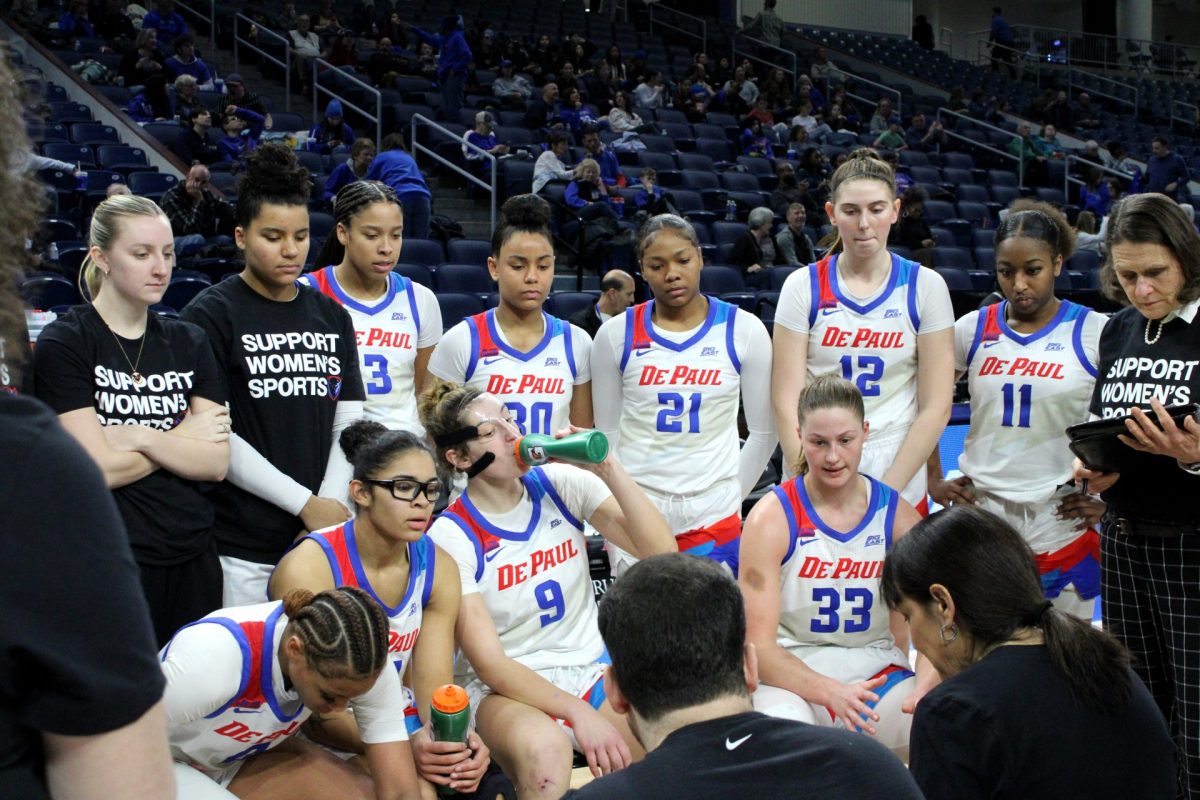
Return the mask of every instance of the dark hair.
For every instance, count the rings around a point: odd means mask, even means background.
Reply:
[[[688,241],[700,253],[700,243],[694,227],[689,221],[678,215],[668,213],[650,217],[642,226],[637,236],[636,252],[639,262],[647,248],[657,236],[666,231],[672,232]]]
[[[546,200],[534,194],[524,194],[511,197],[502,204],[498,221],[491,238],[491,256],[498,259],[501,249],[511,236],[517,233],[528,233],[543,235],[549,242],[553,241],[550,226],[551,210]]]
[[[1124,197],[1114,205],[1109,218],[1105,244],[1106,256],[1100,275],[1101,289],[1106,297],[1118,303],[1128,304],[1129,300],[1116,275],[1112,252],[1114,245],[1125,243],[1146,243],[1157,244],[1167,248],[1179,262],[1183,278],[1183,284],[1177,296],[1178,303],[1188,303],[1200,296],[1200,237],[1186,214],[1174,200],[1156,192]]]
[[[599,136],[600,130],[596,125],[590,124],[582,128],[580,132],[580,138],[582,138],[591,135]]]
[[[1050,250],[1054,257],[1061,257],[1064,262],[1073,254],[1075,246],[1075,231],[1060,211],[1047,203],[1026,199],[1019,199],[1010,205],[1009,212],[997,227],[994,239],[994,246],[998,249],[1000,244],[1009,238],[1018,237],[1033,238],[1045,244]]]
[[[1152,144],[1156,143],[1168,148],[1170,147],[1168,140],[1164,136],[1158,135],[1160,136],[1155,136],[1152,140]]]
[[[380,181],[355,181],[342,187],[335,196],[333,203],[335,225],[340,223],[348,229],[354,217],[367,206],[376,203],[392,203],[402,212],[402,208],[394,190]],[[345,257],[345,248],[334,230],[328,234],[315,261],[317,270],[329,265],[339,265]]]
[[[237,192],[236,219],[239,226],[247,228],[258,215],[263,205],[267,203],[290,206],[306,206],[312,186],[308,170],[300,165],[293,151],[282,143],[267,142],[250,151],[245,157],[246,167],[237,180]]]
[[[546,140],[546,149],[553,149],[556,145],[569,142],[566,135],[556,131],[548,133]]]
[[[668,713],[728,696],[747,697],[744,668],[745,619],[742,595],[735,580],[717,564],[709,559],[678,553],[656,555],[638,562],[607,591],[599,606],[598,625],[612,660],[613,677],[639,716],[651,722]]]
[[[176,38],[173,44],[175,52],[178,52],[183,46],[190,45],[194,46],[195,42],[194,38],[186,33]],[[86,5],[86,0],[84,0],[84,4]]]
[[[800,393],[797,410],[798,425],[803,426],[808,415],[817,410],[838,408],[848,410],[856,416],[861,424],[865,419],[865,407],[861,392],[852,382],[834,373],[828,373],[815,377]],[[807,471],[806,458],[802,446],[792,468],[793,475],[804,475]]]
[[[407,150],[405,138],[402,133],[397,132],[393,132],[384,137],[381,142],[380,151],[399,150]]]
[[[435,378],[431,378],[426,388],[418,399],[418,411],[420,420],[430,439],[436,441],[438,437],[451,434],[463,428],[462,416],[465,408],[484,393],[479,388],[455,383]],[[440,468],[455,470],[446,455],[449,450],[464,451],[458,446],[440,446],[436,447],[436,460]]]
[[[192,106],[188,113],[188,121],[190,124],[194,124],[195,119],[202,114],[211,113],[207,108],[201,105]]]
[[[1046,602],[1033,552],[1015,529],[996,515],[971,505],[956,505],[932,515],[918,523],[893,545],[884,562],[881,590],[889,608],[895,609],[905,599],[927,608],[933,601],[929,589],[934,584],[943,584],[954,600],[956,621],[981,649],[1010,640],[1019,628],[1039,625],[1043,631],[1046,650],[1054,666],[1066,679],[1074,698],[1090,709],[1113,714],[1128,703],[1132,693],[1128,652],[1111,634],[1094,629],[1089,622],[1050,607],[1043,609]]]
[[[303,644],[307,665],[322,675],[329,678],[366,678],[379,673],[387,663],[389,623],[386,613],[365,591],[356,587],[345,586],[315,594],[305,589],[296,589],[288,592],[283,599],[285,613],[288,619],[288,632],[297,636]]]
[[[395,458],[414,450],[418,450],[432,457],[432,451],[423,439],[408,431],[400,430],[390,430],[380,423],[363,419],[353,423],[340,433],[339,445],[353,467],[353,478],[360,481],[367,480],[376,474]]]

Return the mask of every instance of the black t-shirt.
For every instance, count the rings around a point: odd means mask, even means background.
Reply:
[[[1158,341],[1149,345],[1145,343],[1146,319],[1131,306],[1113,315],[1103,329],[1099,344],[1099,370],[1090,407],[1090,412],[1104,419],[1124,415],[1133,406],[1149,411],[1151,398],[1157,397],[1165,406],[1200,402],[1200,318],[1191,323],[1179,318],[1166,324]],[[1195,499],[1200,490],[1200,477],[1185,473],[1172,458],[1138,452],[1130,448],[1128,463],[1119,480],[1101,496],[1115,514],[1139,519],[1196,524]]]
[[[1073,699],[1065,677],[1054,667],[1044,646],[1008,646],[997,648],[972,667],[942,683],[922,699],[916,710],[910,740],[910,769],[929,800],[970,800],[977,798],[1024,800],[1060,800],[1067,797],[1095,800],[1172,800],[1175,796],[1175,751],[1164,718],[1140,678],[1129,672],[1135,690],[1127,707],[1113,716],[1087,710]]]
[[[634,798],[687,798],[691,800],[794,797],[809,800],[921,800],[922,795],[901,762],[882,745],[863,735],[748,712],[688,725],[675,731],[641,761],[568,793],[563,800],[630,800]]]
[[[352,320],[338,302],[308,287],[300,287],[296,296],[288,302],[273,301],[258,294],[238,276],[205,289],[184,311],[182,317],[201,326],[207,333],[219,365],[229,384],[233,430],[278,469],[314,493],[319,490],[331,448],[335,408],[338,400],[361,401],[365,399]],[[259,563],[276,563],[303,527],[299,518],[226,481],[214,493],[218,549],[222,554]]]
[[[149,314],[144,342],[120,338],[120,343],[92,306],[81,304],[46,327],[38,339],[34,359],[35,394],[59,414],[92,407],[102,425],[142,424],[165,432],[179,423],[189,406],[190,397],[200,397],[221,405],[227,401],[225,385],[203,331],[194,325]],[[127,529],[133,552],[140,563],[163,565],[182,563],[211,547],[214,515],[212,506],[205,494],[212,486],[188,480],[161,468],[139,480],[112,490]],[[134,361],[147,384],[140,389],[133,385],[129,358]]]
[[[137,720],[162,696],[164,680],[157,661],[149,614],[120,518],[99,471],[83,449],[60,426],[46,407],[32,399],[0,394],[0,504],[0,674],[0,798],[46,799],[41,732],[81,736],[108,732]]]

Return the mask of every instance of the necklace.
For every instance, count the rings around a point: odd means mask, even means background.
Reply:
[[[130,368],[130,373],[134,387],[139,390],[143,388],[146,384],[146,378],[137,370],[144,347],[147,331],[143,331],[136,361],[131,361],[128,356],[117,334],[109,327],[110,332],[113,336],[122,354]]]
[[[1144,335],[1144,342],[1148,345],[1152,345],[1158,341],[1161,337],[1165,324],[1162,320],[1158,320],[1158,329],[1152,340],[1150,337],[1150,327],[1153,320],[1147,319]]]

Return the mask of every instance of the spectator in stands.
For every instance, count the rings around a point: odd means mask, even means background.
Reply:
[[[312,25],[317,34],[321,36],[331,36],[343,27],[334,10],[332,0],[324,0],[318,13]]]
[[[442,17],[439,34],[433,34],[415,26],[411,29],[422,41],[437,46],[439,50],[437,77],[442,97],[442,110],[444,119],[456,122],[458,118],[458,113],[464,101],[464,92],[468,75],[468,68],[472,61],[473,56],[464,34],[462,18],[455,14]]]
[[[796,99],[797,103],[805,99],[809,100],[812,104],[814,113],[820,113],[826,108],[826,101],[824,96],[820,90],[807,75],[801,74],[797,82]]]
[[[125,10],[126,6],[125,0],[105,0],[101,11],[92,18],[93,25],[97,36],[106,40],[118,51],[124,50],[123,43],[133,41],[137,35],[137,31]]]
[[[618,45],[612,44],[606,52],[604,60],[608,66],[613,79],[619,83],[624,84],[627,79],[627,71]]]
[[[792,92],[783,69],[777,67],[772,69],[760,89],[760,99],[765,99],[768,107],[772,112],[781,115],[792,105]]]
[[[870,120],[868,129],[870,133],[878,135],[889,129],[889,127],[893,121],[898,121],[898,117],[894,113],[892,103],[889,98],[885,97],[880,99]]]
[[[809,147],[801,156],[798,166],[798,178],[802,182],[807,178],[809,185],[809,192],[816,203],[823,204],[828,194],[828,180],[832,172],[829,158],[816,147]]]
[[[158,42],[164,46],[170,46],[176,38],[187,33],[188,27],[183,17],[176,9],[175,0],[157,0],[155,10],[148,13],[142,20],[142,30],[153,29],[158,31]]]
[[[574,135],[578,135],[586,128],[596,127],[598,121],[591,108],[583,102],[581,91],[577,87],[573,86],[566,91],[566,98],[559,116]]]
[[[581,135],[581,143],[588,157],[598,164],[601,176],[605,184],[610,187],[624,184],[618,160],[615,153],[605,147],[600,137],[598,128],[593,126],[583,129]]]
[[[856,132],[857,123],[852,121],[846,114],[843,106],[839,103],[833,101],[830,105],[824,117],[827,125],[834,131],[845,131]]]
[[[1110,168],[1125,172],[1131,175],[1142,172],[1140,166],[1127,153],[1122,143],[1115,140],[1109,140],[1105,144],[1108,154],[1104,165]]]
[[[560,116],[561,106],[559,102],[559,89],[556,83],[549,81],[542,88],[541,95],[528,104],[525,120],[526,127],[532,130],[556,129],[561,130],[566,127]]]
[[[1075,225],[1076,237],[1076,251],[1091,251],[1102,257],[1104,253],[1104,239],[1106,231],[1097,229],[1097,217],[1092,211],[1084,210],[1078,214]]]
[[[634,89],[634,94],[637,107],[656,109],[664,107],[665,101],[666,88],[663,83],[662,76],[658,70],[650,69],[645,76],[645,80]]]
[[[1048,158],[1057,159],[1063,158],[1066,150],[1057,136],[1057,128],[1052,124],[1047,123],[1042,128],[1039,137],[1034,140],[1036,145],[1042,154]]]
[[[593,339],[601,324],[611,318],[620,315],[635,302],[635,283],[633,277],[623,270],[615,269],[605,273],[600,282],[601,295],[597,303],[588,305],[571,317],[568,321],[586,332]]]
[[[678,213],[672,195],[661,187],[657,181],[657,172],[652,168],[646,167],[641,174],[638,189],[634,196],[635,206],[639,219],[665,213]]]
[[[936,119],[932,124],[928,122],[926,115],[921,111],[912,116],[909,127],[906,133],[906,143],[910,149],[926,152],[937,150],[944,147],[948,144],[948,138],[944,131],[942,123]]]
[[[509,154],[509,148],[507,144],[500,142],[495,132],[496,124],[493,114],[487,111],[479,111],[475,116],[475,127],[464,134],[464,141],[481,149],[498,158]],[[465,146],[461,149],[468,165],[473,167],[476,173],[480,175],[490,175],[490,166],[488,160],[475,150]]]
[[[309,131],[306,149],[326,155],[338,147],[354,141],[355,135],[351,127],[345,123],[343,118],[344,112],[341,102],[335,98],[328,103],[323,115],[316,125]]]
[[[716,65],[710,68],[707,64],[705,65],[706,71],[711,77],[711,81],[713,85],[723,85],[733,77],[733,70],[729,57],[722,57],[717,60]]]
[[[886,162],[892,169],[895,175],[896,191],[896,196],[903,196],[904,191],[914,184],[907,167],[899,164],[898,152],[891,150],[885,150],[880,153],[880,158]]]
[[[1111,204],[1111,200],[1107,183],[1104,179],[1104,173],[1097,167],[1090,167],[1087,172],[1085,183],[1080,187],[1079,198],[1079,207],[1083,210],[1092,212],[1096,217],[1101,219],[1107,216]]]
[[[475,63],[477,68],[493,70],[497,68],[503,58],[503,53],[497,41],[496,31],[490,29],[485,29],[477,47],[473,49]]]
[[[242,76],[235,72],[228,75],[225,79],[227,101],[234,105],[249,108],[259,113],[265,113],[265,107],[259,95],[246,89]]]
[[[367,171],[376,154],[376,149],[373,140],[364,137],[356,140],[351,147],[350,157],[335,167],[326,179],[322,194],[324,201],[331,201],[344,186],[356,181],[364,179]]]
[[[751,22],[747,24],[743,30],[744,34],[760,40],[774,47],[779,47],[784,26],[782,21],[775,12],[777,0],[764,0],[763,10],[756,15]]]
[[[806,140],[825,144],[828,136],[834,132],[830,126],[813,115],[813,103],[807,98],[800,98],[797,113],[791,120],[791,126],[802,126],[807,134]]]
[[[1047,123],[1052,124],[1056,129],[1074,133],[1075,127],[1073,110],[1065,90],[1058,90],[1055,94],[1053,99],[1046,107],[1043,118]]]
[[[924,217],[924,204],[928,198],[926,191],[920,187],[912,186],[903,193],[901,200],[901,212],[893,234],[888,240],[911,250],[913,260],[918,261],[928,266],[932,265],[932,251],[936,244],[929,226]]]
[[[857,106],[847,94],[844,83],[839,83],[834,87],[829,100],[830,108],[826,121],[836,131],[842,130],[859,131],[864,118]],[[832,117],[832,112],[834,104],[840,108],[842,118],[846,124],[838,125]]]
[[[225,135],[218,143],[218,152],[222,160],[241,162],[247,153],[256,148],[263,130],[264,116],[248,108],[231,105],[226,108],[221,125]]]
[[[1009,143],[1007,150],[1010,154],[1020,159],[1023,165],[1026,181],[1036,184],[1043,184],[1046,173],[1044,164],[1045,158],[1039,145],[1034,141],[1029,123],[1023,122],[1018,126],[1017,136]]]
[[[647,51],[638,49],[627,65],[626,71],[627,77],[627,85],[631,87],[636,87],[647,81],[649,75],[652,70],[647,61]]]
[[[514,62],[506,58],[500,62],[500,73],[493,82],[492,89],[493,95],[503,103],[505,107],[516,110],[525,110],[527,102],[533,94],[533,89],[525,77],[515,74]]]
[[[212,116],[209,110],[201,106],[193,106],[188,114],[187,123],[188,127],[180,133],[171,145],[172,151],[186,164],[200,163],[207,165],[218,161],[221,157],[218,146],[208,142],[207,134],[212,124]]]
[[[1085,92],[1081,92],[1076,99],[1076,105],[1073,111],[1075,128],[1088,129],[1098,128],[1102,125],[1099,112],[1091,103],[1091,96]]]
[[[775,213],[782,215],[786,214],[788,208],[794,203],[804,203],[808,200],[807,196],[808,181],[799,179],[791,162],[785,159],[776,159],[775,164],[775,173],[778,179],[778,183],[770,198],[770,206]]]
[[[173,116],[185,123],[191,119],[193,109],[205,107],[199,96],[199,85],[196,78],[189,74],[180,74],[175,79],[173,84],[175,91],[173,98]]]
[[[994,7],[989,32],[989,41],[991,45],[991,63],[993,71],[999,71],[1001,62],[1006,64],[1011,78],[1015,80],[1017,75],[1015,66],[1013,64],[1015,39],[1011,27],[1003,17],[1001,7]]]
[[[613,98],[616,92],[620,91],[620,82],[612,79],[611,70],[605,60],[601,59],[596,64],[585,82],[587,94],[590,103],[596,107],[600,113],[606,115],[612,107]]]
[[[81,38],[94,38],[95,30],[88,17],[89,14],[87,0],[72,0],[67,11],[62,14],[58,20],[58,30],[69,42]]]
[[[753,107],[748,114],[747,117],[756,121],[763,127],[764,131],[768,131],[776,128],[775,117],[766,97],[760,94],[760,96]],[[787,126],[781,123],[777,126],[782,130],[776,133],[786,133]]]
[[[1168,142],[1163,136],[1156,136],[1152,141],[1152,156],[1147,160],[1146,169],[1145,191],[1165,194],[1178,202],[1181,195],[1186,197],[1189,179],[1189,170],[1183,158],[1171,150]]]
[[[533,50],[528,54],[532,68],[525,68],[521,71],[529,71],[539,80],[553,73],[561,59],[558,49],[553,43],[549,34],[541,34]]]
[[[935,43],[933,27],[928,21],[924,14],[915,17],[912,27],[912,32],[911,37],[914,42],[924,49],[932,51],[935,47]]]
[[[576,73],[573,62],[569,61],[564,61],[559,67],[555,76],[555,80],[558,84],[562,93],[567,93],[573,88],[578,90],[582,88],[580,80]]]
[[[352,72],[358,65],[358,58],[354,32],[346,28],[340,28],[337,32],[326,57],[327,61],[335,67],[350,68]]]
[[[893,119],[889,124],[887,129],[878,135],[872,145],[876,148],[883,148],[895,151],[903,150],[907,148],[907,143],[906,134],[898,120]]]
[[[744,68],[740,66],[734,69],[733,76],[723,87],[721,93],[726,107],[732,114],[743,115],[753,106],[759,94],[758,88],[752,80],[748,79]]]
[[[154,117],[170,117],[169,104],[166,92],[165,56],[157,46],[157,31],[152,28],[143,28],[137,37],[135,45],[123,58],[120,73],[127,87],[143,86],[147,97],[154,105]]]
[[[595,159],[589,157],[583,159],[574,170],[573,176],[564,193],[564,202],[586,221],[602,216],[608,216],[618,220],[620,215],[614,207],[608,185],[603,179],[599,165]]]
[[[804,202],[792,202],[786,209],[786,225],[775,237],[777,252],[776,262],[794,266],[802,266],[815,263],[816,257],[812,241],[805,231],[807,212]]]
[[[418,75],[431,81],[435,81],[438,67],[438,60],[433,45],[427,42],[420,42],[418,48],[418,58],[415,73]]]
[[[297,89],[304,93],[310,81],[311,67],[311,59],[321,57],[322,53],[320,38],[312,29],[311,17],[307,14],[301,14],[296,17],[296,28],[288,31],[288,36],[291,44],[292,62]]]
[[[766,158],[774,158],[774,150],[770,138],[765,132],[762,124],[757,118],[747,117],[743,122],[743,129],[739,138],[739,143],[743,155]]]
[[[556,131],[548,133],[545,151],[541,153],[535,163],[531,191],[536,194],[540,192],[545,185],[553,180],[570,180],[574,175],[573,171],[566,166],[562,159],[568,152],[568,141],[565,134]]]
[[[810,145],[807,130],[801,125],[793,125],[789,131],[786,142],[787,158],[794,160],[798,160],[800,156]]]
[[[382,181],[395,191],[403,209],[405,235],[411,238],[420,239],[428,238],[431,215],[431,193],[415,160],[407,151],[404,136],[399,133],[391,133],[382,140],[383,151],[376,156],[367,170],[366,179]]]
[[[221,237],[225,243],[233,243],[228,235],[232,230],[235,215],[233,206],[229,201],[218,197],[209,189],[210,173],[206,166],[198,164],[191,167],[184,181],[168,189],[162,197],[161,206],[170,221],[175,244],[176,257],[183,257],[197,253],[211,240]]]
[[[818,46],[814,54],[813,60],[808,73],[814,82],[824,82],[833,77],[835,67],[828,58],[827,49],[823,46]]]
[[[175,54],[166,60],[165,66],[168,77],[173,80],[184,74],[193,76],[201,87],[205,89],[211,89],[213,85],[213,77],[206,63],[195,54],[195,43],[193,37],[185,34],[175,38],[174,49]]]
[[[747,287],[758,289],[768,288],[769,283],[767,269],[775,264],[777,251],[771,233],[774,222],[774,213],[767,207],[756,207],[748,214],[747,229],[734,243],[728,255],[728,263],[741,269]]]
[[[118,195],[130,195],[132,193],[126,184],[122,183],[111,183],[106,189],[105,195],[106,199]]]

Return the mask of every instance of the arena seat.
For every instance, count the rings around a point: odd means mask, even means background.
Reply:
[[[478,264],[463,264],[443,263],[435,271],[435,279],[438,292],[471,293],[482,295],[487,295],[495,289],[495,285],[487,268]]]
[[[491,254],[491,244],[489,240],[460,238],[450,240],[446,247],[446,260],[453,263],[486,264],[487,259]]]
[[[403,241],[399,258],[401,262],[425,264],[430,267],[434,267],[446,261],[441,241],[433,239],[418,239],[406,237]]]
[[[437,298],[442,315],[443,325],[443,330],[448,330],[466,318],[486,310],[484,300],[477,294],[472,294],[448,292],[438,292]]]
[[[33,309],[45,310],[60,305],[71,306],[82,302],[78,291],[73,283],[57,273],[45,272],[35,272],[27,275],[20,283],[19,292],[26,303]]]
[[[434,280],[433,271],[427,265],[399,262],[394,266],[392,271],[402,276],[410,279],[413,283],[422,285],[430,289],[434,289]]]
[[[552,293],[547,299],[547,312],[561,319],[567,319],[584,309],[596,303],[599,298],[597,293],[584,291],[580,292],[563,291]]]

